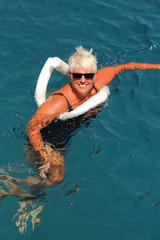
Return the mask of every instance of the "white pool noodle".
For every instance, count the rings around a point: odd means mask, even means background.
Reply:
[[[35,93],[35,97],[38,107],[42,105],[46,100],[46,91],[48,83],[48,82],[53,71],[55,69],[62,73],[62,74],[67,75],[68,73],[69,65],[60,59],[60,58],[57,57],[51,58],[52,57],[48,58],[41,71],[37,82]]]
[[[100,89],[100,90],[97,94],[92,97],[75,109],[70,112],[66,112],[61,114],[59,117],[59,119],[64,120],[73,118],[83,114],[94,108],[98,106],[106,101],[110,93],[108,86],[104,86],[104,87]]]
[[[55,69],[65,75],[68,75],[69,65],[57,57],[51,58],[52,57],[48,58],[43,67],[40,73],[37,83],[35,93],[35,97],[38,107],[40,107],[46,100],[46,93],[48,82],[53,71]],[[61,114],[58,119],[64,120],[79,116],[98,106],[106,101],[110,93],[108,86],[104,86],[98,93],[82,104],[74,110],[70,112],[66,112]]]

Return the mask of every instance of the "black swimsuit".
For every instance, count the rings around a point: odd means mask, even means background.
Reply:
[[[94,112],[88,116],[84,115],[86,114],[77,117],[75,118],[69,119],[65,121],[62,121],[58,119],[54,119],[51,123],[40,131],[42,135],[43,141],[46,142],[50,143],[56,147],[57,148],[63,148],[67,146],[65,145],[68,145],[70,138],[74,135],[81,124],[85,124],[85,126],[87,126],[91,123],[90,122],[89,120],[96,117],[96,113]],[[66,98],[68,105],[69,111],[72,111],[73,109],[67,98],[64,94],[60,93],[54,93],[50,95],[58,95],[63,96]],[[93,86],[97,93],[98,92],[96,88]]]

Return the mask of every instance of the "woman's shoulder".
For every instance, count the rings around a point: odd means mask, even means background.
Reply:
[[[57,116],[61,113],[67,111],[68,111],[68,105],[66,99],[61,95],[53,95],[55,94],[51,95],[47,98],[46,102],[41,105],[38,109],[36,113],[36,114],[49,115],[57,115]]]
[[[106,67],[102,68],[98,70],[97,70],[95,83],[95,87],[99,90],[104,86],[106,85],[114,78],[115,74],[115,67]]]

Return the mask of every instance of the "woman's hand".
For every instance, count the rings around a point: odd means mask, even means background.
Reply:
[[[50,162],[48,161],[44,161],[44,162],[40,168],[39,166],[40,173],[40,177],[42,177],[45,181],[47,178],[47,174],[49,170],[50,166]]]

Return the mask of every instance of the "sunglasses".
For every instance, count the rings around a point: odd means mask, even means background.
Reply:
[[[93,79],[95,75],[95,73],[84,73],[86,74],[78,73],[71,73],[74,79],[75,80],[79,80],[83,77],[81,76],[84,76],[86,80],[93,80]]]

